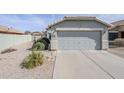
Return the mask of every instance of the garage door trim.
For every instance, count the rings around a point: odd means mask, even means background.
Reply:
[[[102,32],[101,31],[99,31],[99,34],[100,36],[99,37],[100,40],[94,39],[94,40],[97,40],[97,42],[100,42],[98,44],[99,45],[99,49],[98,50],[101,50],[102,49]],[[94,33],[94,32],[98,32],[98,31],[78,31],[78,32],[91,32]],[[59,50],[66,50],[66,49],[60,49],[59,45],[58,45],[58,48]],[[71,32],[74,32],[74,31],[64,31],[64,32],[70,32],[71,33]],[[62,32],[63,33],[63,31],[59,31],[57,32],[57,36],[59,32]],[[58,44],[59,44],[59,39],[58,39]],[[66,37],[66,36],[62,36],[62,37]],[[58,38],[60,37],[58,36]],[[76,32],[76,31],[75,31]],[[73,37],[73,36],[72,36]],[[78,37],[78,36],[77,37]],[[71,38],[70,38],[71,39]],[[90,48],[90,47],[89,47]],[[71,50],[71,49],[70,50]]]

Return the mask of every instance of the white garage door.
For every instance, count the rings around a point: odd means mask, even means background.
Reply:
[[[58,37],[58,49],[63,50],[77,50],[81,49],[86,50],[100,50],[101,48],[101,39],[100,32],[96,31],[92,32],[94,31],[89,31],[91,32],[87,31],[79,32],[80,31],[75,32],[77,31],[73,32],[75,31],[60,31],[57,33]]]

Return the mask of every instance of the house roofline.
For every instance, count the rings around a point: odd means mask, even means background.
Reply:
[[[47,30],[53,26],[54,26],[64,21],[69,20],[94,20],[103,24],[107,26],[107,27],[111,27],[112,25],[109,24],[100,20],[101,19],[97,19],[96,17],[82,16],[65,16],[64,18],[59,20],[60,21],[57,21],[52,24],[48,25],[48,28],[46,28]]]
[[[25,33],[18,30],[11,27],[10,28],[6,26],[0,25],[0,33],[11,34],[23,34]]]
[[[0,33],[7,34],[13,34],[24,35],[24,33],[18,32],[10,32],[4,31],[0,31]]]

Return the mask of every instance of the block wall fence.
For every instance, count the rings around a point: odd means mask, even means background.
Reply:
[[[32,36],[30,35],[24,35],[10,34],[6,34],[0,33],[0,52],[3,50],[11,47],[19,44],[28,42],[32,41]]]

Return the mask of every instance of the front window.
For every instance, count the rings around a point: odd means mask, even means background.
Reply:
[[[109,33],[109,40],[112,41],[118,38],[118,33]]]

